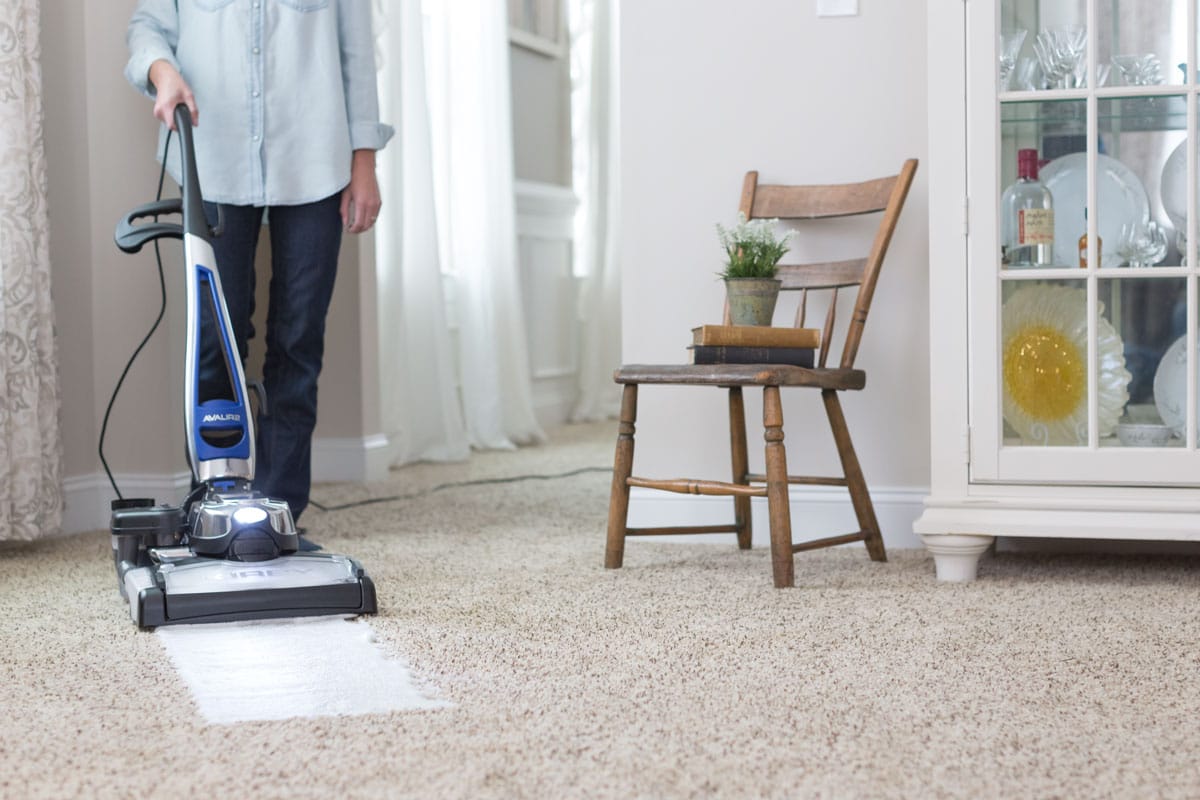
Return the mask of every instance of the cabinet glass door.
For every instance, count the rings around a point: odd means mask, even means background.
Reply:
[[[1196,0],[1002,0],[968,4],[968,275],[970,316],[972,481],[1144,484],[1200,483],[1200,456],[1197,452],[1197,296],[1196,213],[1197,135]]]

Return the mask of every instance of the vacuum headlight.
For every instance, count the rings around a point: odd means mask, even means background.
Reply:
[[[233,519],[238,527],[246,527],[259,524],[267,520],[268,514],[263,508],[250,506],[237,509],[233,514]]]

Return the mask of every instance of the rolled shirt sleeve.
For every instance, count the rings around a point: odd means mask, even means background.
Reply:
[[[127,30],[126,40],[130,56],[123,74],[132,86],[148,97],[154,98],[155,90],[149,79],[149,69],[156,60],[165,60],[179,71],[179,65],[173,49],[177,46],[179,24],[178,13],[174,0],[140,0],[130,20]]]
[[[347,117],[352,150],[364,149],[381,150],[395,133],[392,127],[379,121],[376,68],[371,19],[371,0],[343,0],[338,3],[339,25],[339,39]]]

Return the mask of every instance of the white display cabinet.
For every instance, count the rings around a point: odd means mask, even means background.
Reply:
[[[915,529],[933,555],[940,580],[973,580],[978,559],[998,536],[1145,540],[1200,540],[1200,455],[1197,451],[1197,147],[1197,43],[1197,0],[931,0],[928,4],[929,59],[932,489]],[[1004,192],[1018,180],[1019,151],[1035,149],[1040,182],[1051,194],[1053,217],[1005,215]],[[1001,239],[1006,217],[1033,242],[1052,228],[1044,257],[1026,266],[1022,247]]]

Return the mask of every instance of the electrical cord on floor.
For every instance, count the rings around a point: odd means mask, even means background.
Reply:
[[[413,499],[451,488],[514,483],[530,480],[548,480],[564,478],[586,473],[595,472],[611,473],[612,467],[584,467],[565,472],[549,474],[531,474],[502,478],[482,479],[441,484],[419,492],[375,498],[329,506],[310,500],[309,505],[324,512],[340,511],[369,505]]]
[[[154,247],[160,285],[160,311],[148,332],[130,356],[115,385],[104,414],[98,442],[98,454],[107,477],[119,500],[125,500],[116,482],[104,454],[104,443],[111,412],[121,388],[134,362],[157,330],[165,315],[167,299],[164,270],[158,241],[154,240]],[[161,201],[166,169],[165,153],[169,147],[172,131],[168,128],[163,160],[156,193],[155,201]]]

